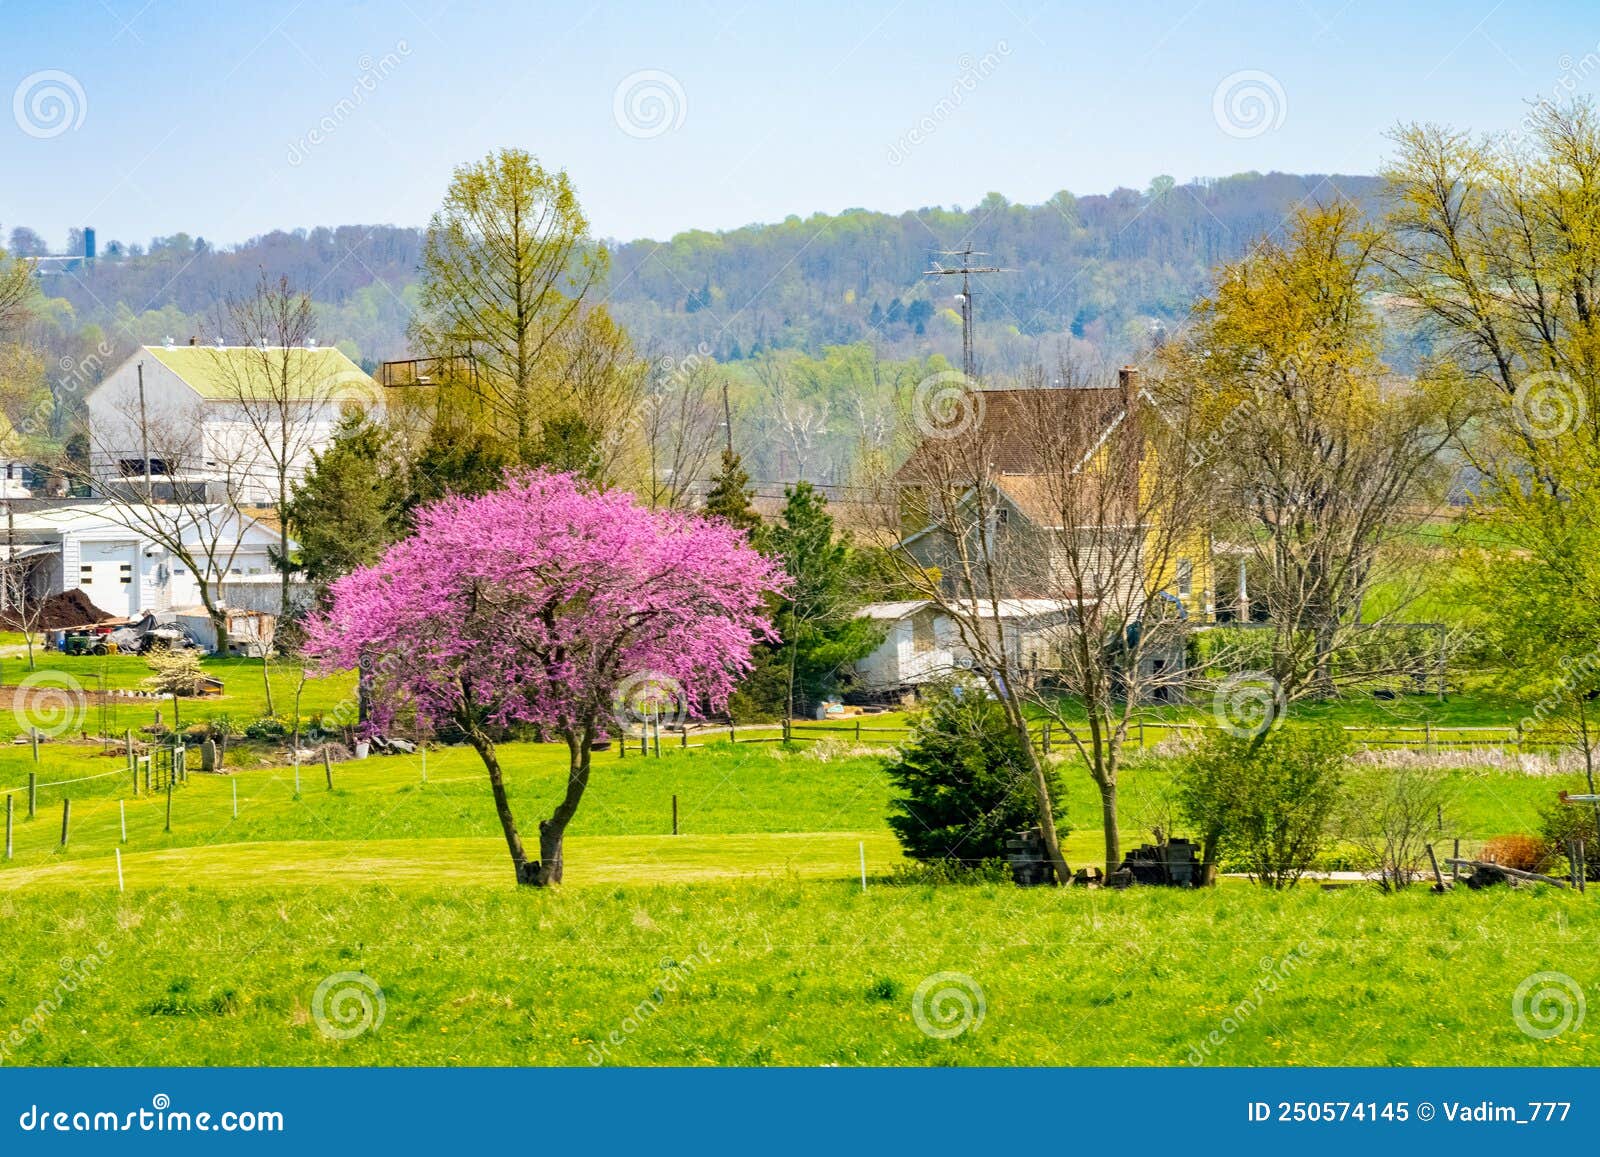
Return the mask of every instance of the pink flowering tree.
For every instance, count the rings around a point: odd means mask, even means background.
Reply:
[[[379,562],[334,582],[330,609],[310,625],[309,649],[324,669],[362,667],[374,693],[371,725],[379,730],[408,703],[429,724],[453,723],[482,757],[519,883],[543,886],[562,881],[564,835],[589,784],[593,743],[628,723],[629,699],[643,686],[669,698],[720,708],[749,663],[752,645],[774,636],[763,615],[764,598],[782,587],[782,571],[749,546],[743,533],[718,520],[643,509],[627,493],[596,493],[569,474],[508,474],[506,488],[482,496],[447,498],[420,511],[413,535],[390,548]],[[538,859],[530,862],[508,800],[493,734],[516,722],[538,724],[565,740],[571,756],[565,794],[539,829]]]

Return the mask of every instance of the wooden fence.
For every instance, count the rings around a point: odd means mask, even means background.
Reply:
[[[693,748],[719,742],[748,743],[815,742],[829,740],[892,745],[908,740],[913,730],[907,725],[889,726],[868,722],[873,716],[833,721],[794,721],[786,730],[782,724],[758,725],[692,724],[685,728],[662,729],[646,727],[644,733],[613,741],[620,757],[657,752],[662,748]],[[1518,727],[1422,725],[1343,725],[1356,746],[1369,750],[1418,750],[1429,754],[1453,750],[1492,750],[1510,754],[1550,754],[1574,748],[1572,737],[1551,729],[1535,730]],[[1201,734],[1217,725],[1193,722],[1137,721],[1130,723],[1125,745],[1141,751],[1170,739]],[[1030,728],[1036,746],[1047,753],[1069,747],[1075,740],[1074,728],[1047,721]],[[1080,726],[1075,738],[1087,738]]]

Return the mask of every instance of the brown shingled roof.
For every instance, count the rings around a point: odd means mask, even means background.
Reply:
[[[1029,433],[1041,422],[1049,422],[1054,429],[1079,443],[1086,454],[1124,410],[1124,396],[1121,388],[1005,389],[977,391],[981,412],[977,432],[961,434],[965,438],[979,437],[988,444],[990,468],[996,473],[1012,475],[1038,474],[1048,467],[1040,458],[1041,439]],[[902,479],[914,479],[933,467],[927,458],[937,440],[920,442],[896,475]]]

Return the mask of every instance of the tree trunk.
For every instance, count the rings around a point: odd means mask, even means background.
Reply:
[[[564,834],[583,796],[589,778],[592,727],[579,734],[568,731],[566,736],[570,754],[569,775],[566,792],[561,803],[547,820],[540,822],[540,861],[528,867],[526,883],[543,887],[562,883],[564,868]]]
[[[1059,837],[1053,812],[1053,803],[1049,794],[1049,786],[1041,759],[1038,755],[1033,754],[1029,746],[1041,833],[1047,852],[1055,871],[1058,884],[1065,885],[1070,881],[1071,871],[1060,848]],[[1024,728],[1024,743],[1031,745],[1031,739],[1026,737],[1026,728]]]
[[[1117,816],[1117,805],[1118,789],[1115,777],[1105,781],[1097,780],[1101,797],[1102,823],[1104,835],[1106,860],[1105,872],[1108,876],[1121,865],[1120,838]]]
[[[538,866],[528,864],[522,839],[509,803],[501,769],[493,742],[475,727],[467,728],[470,741],[484,763],[488,773],[497,812],[510,853],[518,884],[531,883],[528,870]]]
[[[270,678],[269,654],[270,648],[263,646],[262,665],[266,709],[269,716],[276,715]]]

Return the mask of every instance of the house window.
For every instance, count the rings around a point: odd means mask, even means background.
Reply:
[[[88,586],[92,584],[93,572],[93,566],[88,564],[80,566],[80,585]]]
[[[133,568],[131,563],[124,562],[120,566],[120,580],[123,585],[131,585],[133,576],[132,573]]]
[[[1192,573],[1193,569],[1192,562],[1187,559],[1181,559],[1177,564],[1177,575],[1176,582],[1178,595],[1182,598],[1190,597],[1192,589]]]
[[[915,616],[912,621],[913,633],[913,651],[918,654],[925,653],[934,649],[936,645],[934,626],[931,616]]]

